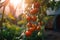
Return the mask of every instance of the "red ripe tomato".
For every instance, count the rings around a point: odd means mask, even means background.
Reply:
[[[32,16],[32,21],[36,21],[37,19],[37,17],[36,16]]]
[[[34,24],[32,24],[32,26],[34,29],[35,30],[37,26]]]
[[[40,7],[40,3],[39,2],[35,2],[34,4],[34,8],[39,8]]]
[[[33,32],[35,29],[35,27],[31,27],[30,26],[29,31]]]
[[[26,17],[27,21],[31,21],[31,17],[29,16]]]
[[[30,13],[31,14],[36,14],[38,12],[38,8],[35,8],[31,10]]]
[[[33,25],[29,22],[28,24],[27,22],[27,26],[30,27]]]
[[[27,37],[30,37],[32,33],[31,31],[26,31],[25,34]]]

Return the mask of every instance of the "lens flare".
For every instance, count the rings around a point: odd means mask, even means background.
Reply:
[[[14,5],[15,8],[20,2],[21,4],[22,0],[10,0],[10,4]]]
[[[25,0],[10,0],[10,4],[13,5],[16,10],[15,16],[19,16],[19,14],[24,13],[25,9],[27,5],[26,6]]]

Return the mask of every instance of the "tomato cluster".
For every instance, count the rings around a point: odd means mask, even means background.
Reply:
[[[31,36],[32,32],[33,33],[36,29],[37,31],[41,29],[40,24],[38,24],[38,25],[33,22],[36,22],[37,18],[37,15],[35,14],[37,14],[39,10],[40,4],[39,2],[34,2],[34,8],[30,10],[30,15],[33,15],[31,16],[28,15],[26,18],[28,22],[27,25],[28,29],[25,34],[26,34],[27,37]],[[31,21],[32,21],[32,22],[31,23]]]
[[[29,27],[25,34],[26,34],[27,37],[31,36],[31,35],[35,30],[39,31],[41,28],[42,27],[32,24],[33,25],[30,24],[31,27]]]

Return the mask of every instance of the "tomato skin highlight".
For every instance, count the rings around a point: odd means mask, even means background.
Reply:
[[[31,31],[26,31],[25,34],[27,37],[30,37],[32,33]]]
[[[40,26],[36,26],[38,27],[35,29],[39,31],[41,28]]]

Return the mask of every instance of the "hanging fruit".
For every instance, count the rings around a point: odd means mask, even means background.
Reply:
[[[32,27],[36,30],[37,25],[33,24],[32,23]]]
[[[30,16],[26,16],[27,21],[31,21],[31,17]]]
[[[28,30],[32,32],[35,31],[35,27],[30,27]]]
[[[31,14],[36,14],[38,12],[38,8],[35,8],[31,10],[30,13]]]
[[[37,17],[36,16],[32,16],[32,21],[36,21],[37,19]]]
[[[38,2],[34,2],[34,8],[39,8],[40,7],[40,3]]]
[[[26,31],[25,34],[27,37],[30,37],[32,33],[31,31]]]
[[[28,22],[27,24],[28,28],[32,27],[32,23]]]
[[[36,24],[32,24],[32,27],[36,27],[37,25]]]
[[[28,28],[27,27],[28,31],[26,32],[26,36],[31,37],[31,33],[33,37],[33,34],[35,34],[36,33],[37,36],[37,33],[36,32],[40,32],[41,29],[42,29],[42,27],[40,27],[44,25],[44,23],[43,20],[42,20],[45,15],[45,14],[41,14],[46,12],[43,12],[44,10],[43,10],[43,7],[41,7],[42,8],[41,10],[39,10],[40,9],[40,6],[41,4],[37,0],[34,0],[33,4],[31,4],[31,6],[29,8],[31,7],[31,9],[28,12],[27,14],[28,16],[26,18],[27,19],[27,26],[28,26]],[[40,15],[42,16],[40,17]],[[41,11],[39,12],[39,11]],[[46,18],[46,19],[48,19]],[[41,12],[41,13],[40,13]],[[42,18],[42,19],[41,18]],[[41,19],[41,20],[40,20]],[[35,36],[35,35],[34,35]]]

